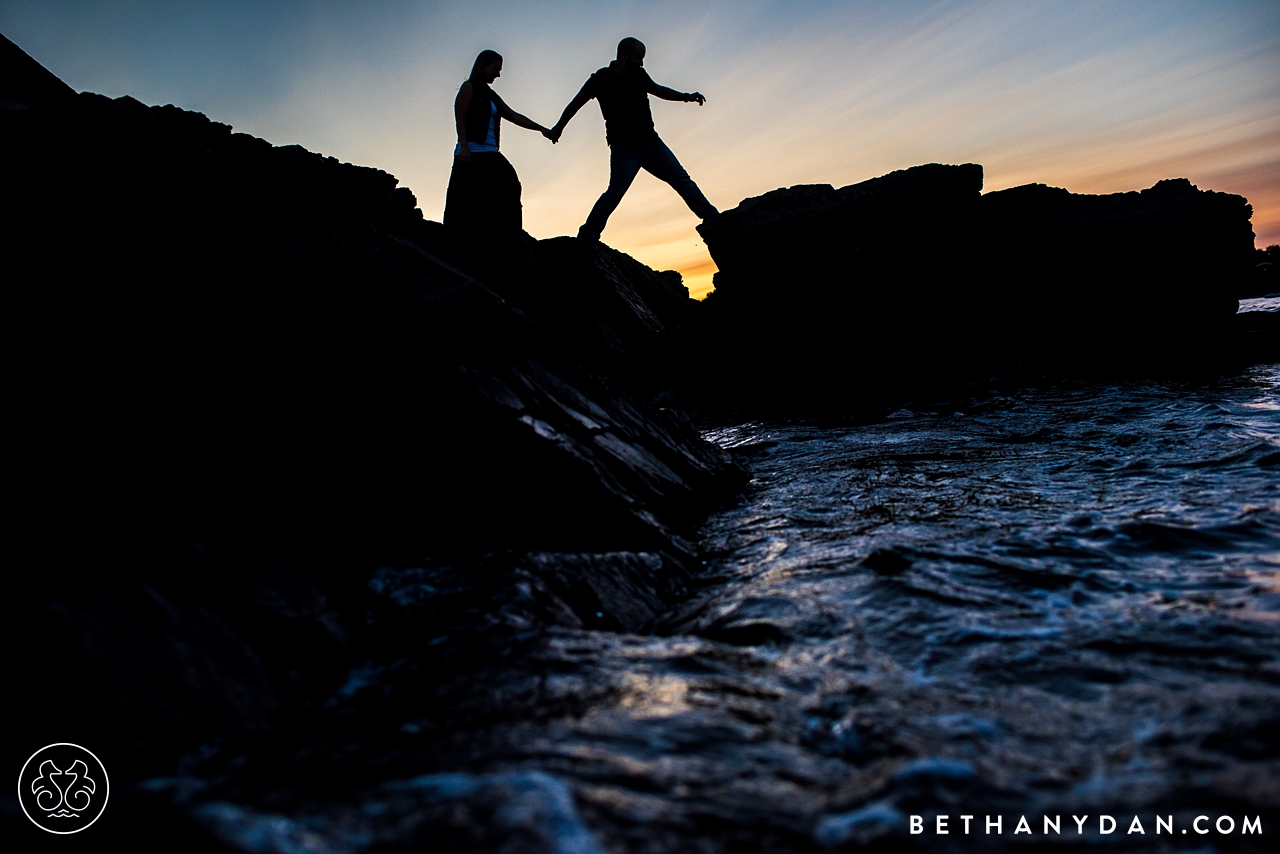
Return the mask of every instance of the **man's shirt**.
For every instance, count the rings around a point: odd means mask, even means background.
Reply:
[[[658,88],[643,68],[635,69],[631,78],[624,77],[617,69],[617,62],[613,61],[608,67],[600,69],[589,78],[584,88],[587,95],[598,100],[606,123],[606,137],[609,145],[626,144],[644,142],[656,135],[647,94]]]

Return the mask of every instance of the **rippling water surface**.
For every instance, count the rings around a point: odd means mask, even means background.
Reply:
[[[709,518],[700,535],[706,566],[689,597],[645,636],[557,628],[500,668],[443,686],[424,717],[406,660],[364,674],[389,701],[335,729],[323,749],[306,741],[282,766],[345,779],[360,793],[340,803],[293,806],[297,821],[363,851],[377,834],[433,816],[474,835],[502,825],[534,827],[543,847],[510,850],[667,852],[824,851],[871,845],[959,851],[1016,846],[1018,817],[1026,814],[1042,842],[1041,816],[1060,816],[1065,827],[1052,843],[1110,842],[1124,850],[1270,850],[1280,823],[1280,364],[1210,386],[1172,383],[1068,384],[973,400],[956,409],[900,411],[877,423],[747,423],[709,431],[706,436],[749,462],[755,476],[738,503]],[[225,800],[289,812],[268,784],[271,762],[256,759],[218,785]],[[908,835],[909,815],[942,815],[1004,816],[1001,835]],[[1184,831],[1198,815],[1231,817],[1236,834],[1155,836],[1157,813]],[[235,834],[266,821],[216,813]],[[1244,817],[1261,817],[1264,836],[1239,835]],[[1120,832],[1101,838],[1100,814],[1118,817]],[[1072,815],[1092,817],[1083,835],[1073,830]],[[1126,834],[1132,815],[1142,818],[1144,834]]]
[[[662,827],[705,833],[725,824],[768,828],[781,848],[854,844],[901,832],[909,813],[951,812],[1061,814],[1177,814],[1184,828],[1198,811],[1271,816],[1280,799],[1280,366],[1269,366],[1212,387],[1179,384],[1065,385],[984,399],[953,411],[900,411],[875,424],[749,423],[709,431],[706,437],[748,459],[755,475],[741,503],[710,519],[702,531],[707,570],[699,593],[664,621],[659,638],[566,634],[553,656],[576,663],[560,677],[566,694],[608,684],[614,694],[581,717],[538,731],[522,749],[580,782],[576,791],[591,813],[628,826],[629,849],[659,848]],[[766,846],[760,829],[738,843]]]
[[[1044,665],[1044,653],[1061,644],[1107,634],[1106,651],[1154,650],[1156,637],[1173,628],[1189,631],[1211,627],[1229,637],[1280,620],[1280,404],[1274,366],[1215,390],[1160,386],[1076,387],[986,399],[968,412],[898,412],[882,423],[853,428],[750,424],[714,431],[707,438],[751,456],[756,474],[747,501],[708,524],[703,546],[714,559],[714,571],[735,589],[717,594],[737,603],[712,609],[696,622],[701,633],[745,633],[790,642],[823,638],[852,618],[898,663],[926,679],[939,672],[973,675],[988,645],[1028,644],[1040,654],[1019,656],[1018,681],[1062,680]],[[1085,679],[1072,693],[1092,693]],[[1269,662],[1276,649],[1259,650]]]

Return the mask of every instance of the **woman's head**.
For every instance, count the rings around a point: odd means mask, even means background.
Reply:
[[[485,49],[478,54],[468,79],[474,82],[490,83],[500,75],[502,63],[502,56],[495,51]]]

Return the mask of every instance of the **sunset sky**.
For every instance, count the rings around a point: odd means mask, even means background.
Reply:
[[[415,192],[425,217],[440,219],[455,138],[450,105],[478,50],[495,48],[506,60],[495,88],[513,108],[549,126],[590,73],[610,61],[620,37],[635,35],[648,45],[647,70],[663,86],[706,94],[706,106],[652,100],[657,129],[713,203],[722,209],[778,187],[802,183],[848,184],[924,162],[982,163],[988,191],[1036,181],[1090,194],[1140,189],[1167,177],[1187,177],[1200,188],[1239,193],[1252,202],[1257,247],[1280,242],[1280,1],[1018,2],[801,2],[535,2],[268,2],[0,0],[0,31],[76,89],[196,110],[247,133],[389,171]],[[600,113],[594,102],[581,111],[555,147],[537,134],[506,125],[501,144],[523,183],[525,229],[538,238],[574,233],[608,180],[608,154]],[[643,172],[610,221],[602,239],[658,269],[678,268],[696,297],[708,292],[713,265],[694,228],[698,222],[669,187]]]

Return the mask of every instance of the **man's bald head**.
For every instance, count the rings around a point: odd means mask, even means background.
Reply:
[[[640,40],[633,37],[628,37],[621,40],[617,47],[617,59],[623,59],[629,57],[633,57],[643,59],[646,51],[645,46]]]

